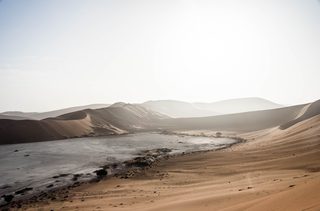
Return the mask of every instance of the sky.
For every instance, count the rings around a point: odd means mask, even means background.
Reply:
[[[320,98],[320,0],[314,0],[143,0],[67,0],[52,0],[48,1],[36,0],[0,0],[0,111],[16,110],[27,111],[44,111],[79,105],[98,103],[111,103],[119,101],[137,103],[149,100],[172,99],[193,102],[212,102],[231,98],[252,97],[262,97],[281,104],[290,105],[310,102]]]

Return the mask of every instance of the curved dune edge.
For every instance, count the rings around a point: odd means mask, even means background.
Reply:
[[[97,183],[84,185],[70,191],[68,199],[61,201],[54,201],[40,202],[24,208],[28,210],[80,210],[152,210],[156,211],[165,210],[227,210],[320,210],[320,184],[320,114],[309,119],[300,122],[284,130],[275,127],[270,129],[236,135],[247,139],[246,143],[233,146],[222,151],[199,153],[176,157],[160,162],[154,167],[140,174],[128,179],[122,179],[114,178]],[[212,135],[215,131],[191,131],[192,135]]]

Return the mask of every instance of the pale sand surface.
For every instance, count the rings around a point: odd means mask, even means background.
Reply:
[[[212,152],[190,154],[171,158],[157,163],[154,167],[128,179],[111,178],[97,183],[83,185],[70,191],[69,198],[63,201],[56,200],[43,202],[31,205],[27,210],[160,210],[235,210],[320,210],[320,115],[299,123],[285,130],[280,130],[276,128],[245,134],[237,134],[247,139],[247,143],[236,145],[224,150]],[[188,131],[192,134],[215,134],[215,131]]]

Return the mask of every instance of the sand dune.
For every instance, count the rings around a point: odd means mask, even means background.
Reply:
[[[90,134],[92,132],[90,120],[89,116],[84,117],[86,118],[75,120],[59,120],[55,119],[41,120],[20,120],[16,121],[14,120],[10,120],[0,119],[0,136],[1,144],[5,144],[22,143],[31,142],[52,140],[68,138],[74,137],[78,137]]]
[[[221,151],[202,153],[198,153],[175,157],[159,162],[152,168],[144,171],[130,179],[122,179],[114,178],[97,183],[84,185],[74,189],[69,193],[69,197],[61,201],[50,201],[42,202],[24,207],[30,210],[47,209],[62,210],[146,210],[150,211],[171,210],[201,211],[208,210],[223,210],[227,211],[236,210],[320,210],[320,114],[317,101],[303,110],[304,106],[292,107],[288,109],[276,109],[273,116],[271,111],[267,111],[269,121],[268,125],[280,123],[286,119],[293,120],[297,123],[286,128],[279,128],[280,124],[268,129],[243,133],[238,131],[236,135],[245,138],[248,142],[236,145]],[[215,131],[206,130],[190,131],[184,131],[180,133],[190,133],[190,135],[214,135]],[[301,121],[302,116],[307,118]],[[276,120],[271,121],[272,117]]]
[[[121,106],[113,106],[109,108],[93,109],[87,109],[70,113],[54,118],[50,118],[42,120],[18,120],[20,121],[0,119],[0,144],[24,143],[26,142],[43,141],[60,139],[77,137],[90,136],[120,134],[150,129],[154,128],[157,120],[166,117],[137,105],[126,104]]]

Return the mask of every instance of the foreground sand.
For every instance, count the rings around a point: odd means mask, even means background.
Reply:
[[[71,190],[68,199],[43,202],[26,207],[30,210],[157,210],[272,210],[320,210],[320,117],[319,115],[284,130],[275,128],[248,134],[237,134],[247,139],[247,143],[237,145],[221,151],[202,153],[198,153],[171,158],[160,162],[154,167],[128,179],[122,179],[114,178],[97,183],[84,185]],[[188,133],[209,135],[214,132],[202,131],[188,131]]]

